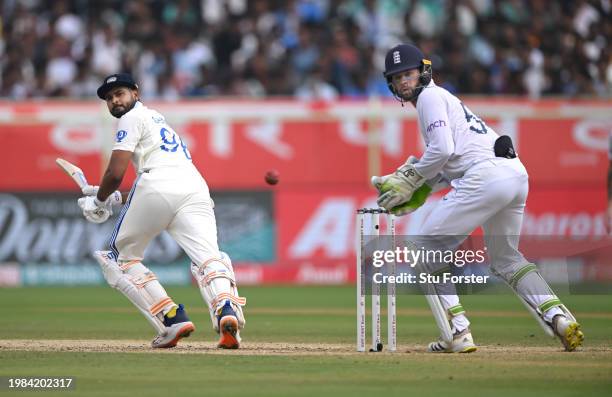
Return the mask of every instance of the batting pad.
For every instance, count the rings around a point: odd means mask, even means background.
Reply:
[[[244,328],[246,322],[243,313],[242,306],[246,305],[246,298],[239,296],[232,264],[229,257],[226,253],[221,252],[221,258],[212,258],[199,265],[192,262],[191,267],[192,274],[198,283],[202,296],[208,306],[213,326],[216,332],[219,332],[217,316],[227,300],[229,300],[236,314],[238,324],[240,329]]]
[[[95,251],[93,256],[99,264],[102,269],[105,279],[112,288],[116,289],[126,296],[141,312],[158,333],[160,335],[165,335],[167,331],[162,319],[164,314],[176,305],[172,300],[158,281],[154,273],[152,272],[138,261],[126,262],[121,266],[110,257],[111,251]]]

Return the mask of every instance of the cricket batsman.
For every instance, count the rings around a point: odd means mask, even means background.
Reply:
[[[160,283],[157,277],[143,262],[144,251],[151,240],[164,230],[170,234],[191,259],[191,271],[207,304],[215,331],[220,334],[218,348],[236,349],[240,343],[239,331],[244,327],[245,321],[242,309],[247,299],[239,297],[230,257],[218,249],[215,215],[207,184],[192,162],[187,146],[160,113],[145,106],[139,99],[138,85],[129,74],[120,73],[108,76],[97,90],[98,97],[106,102],[109,112],[118,119],[113,150],[106,170],[99,186],[87,186],[83,191],[85,195],[77,201],[87,221],[103,223],[112,215],[113,205],[124,204],[110,239],[110,251],[95,251],[94,256],[98,262],[109,285],[124,294],[141,312],[158,333],[152,342],[152,348],[168,348],[176,346],[179,340],[190,335],[195,329],[182,304],[176,304]],[[117,191],[131,160],[138,175],[129,194],[123,195]]]
[[[408,101],[416,108],[419,128],[427,147],[420,160],[412,156],[392,174],[372,177],[372,183],[379,190],[378,204],[396,215],[403,215],[416,209],[414,197],[439,189],[447,180],[452,188],[435,206],[419,231],[416,244],[434,248],[440,240],[445,240],[446,247],[454,249],[479,226],[483,227],[492,272],[505,280],[548,334],[557,336],[567,351],[572,351],[582,344],[584,336],[579,323],[549,287],[534,264],[528,262],[517,248],[528,190],[528,173],[514,151],[511,140],[506,136],[501,137],[457,98],[433,82],[431,63],[416,46],[401,43],[386,53],[384,76],[392,93],[403,104]],[[437,285],[433,296],[427,297],[443,337],[427,346],[429,352],[471,352],[476,350],[470,329],[470,323],[456,293],[455,286],[450,289]],[[447,264],[425,264],[427,273],[444,273],[450,270]],[[435,313],[445,313],[439,322]],[[435,305],[440,305],[441,309],[437,312]]]

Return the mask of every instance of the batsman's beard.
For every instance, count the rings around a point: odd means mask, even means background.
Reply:
[[[137,99],[134,99],[129,105],[124,107],[125,106],[120,105],[113,107],[110,112],[114,117],[119,118],[128,112],[135,106]],[[115,110],[119,107],[125,108],[124,109],[123,111],[119,110]]]

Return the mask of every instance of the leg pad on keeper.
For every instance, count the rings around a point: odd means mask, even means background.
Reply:
[[[120,265],[114,260],[109,251],[95,251],[93,255],[100,266],[107,283],[113,288],[118,290],[124,295],[136,306],[158,333],[160,335],[164,335],[167,331],[163,321],[163,314],[176,305],[158,282],[156,276],[148,269],[138,261],[127,262]]]
[[[445,283],[429,283],[420,285],[422,288],[435,320],[437,326],[440,331],[441,339],[447,343],[452,343],[454,336],[455,325],[454,322],[465,326],[460,328],[461,330],[465,329],[469,326],[469,322],[464,315],[465,311],[459,302],[454,284],[447,282]],[[440,277],[445,273],[449,273],[450,269],[447,265],[439,266],[435,270],[431,266],[428,270],[433,270],[431,273],[425,272],[427,274]],[[421,266],[420,271],[426,270]]]
[[[549,336],[555,337],[552,321],[553,315],[558,313],[565,315],[570,321],[577,322],[572,313],[566,308],[554,293],[546,281],[539,272],[535,264],[528,263],[518,266],[513,274],[499,274],[492,269],[494,273],[504,279],[517,295],[523,304]]]
[[[246,298],[239,296],[232,264],[229,257],[226,253],[221,252],[221,258],[212,258],[199,265],[192,263],[191,268],[192,273],[199,286],[202,296],[208,306],[213,326],[216,332],[219,332],[219,322],[217,316],[221,314],[221,310],[228,300],[236,313],[239,329],[243,329],[246,323],[242,308],[246,303]]]
[[[459,315],[465,314],[465,310],[461,304],[459,304],[448,308],[447,311],[450,317],[455,317]]]
[[[445,311],[439,297],[440,296],[428,294],[425,297],[429,305],[435,320],[437,326],[440,331],[442,339],[448,343],[452,342],[453,338],[453,334],[450,321],[446,311]]]

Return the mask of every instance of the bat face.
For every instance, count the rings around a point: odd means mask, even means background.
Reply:
[[[83,172],[80,168],[69,162],[61,158],[57,158],[56,162],[61,169],[69,176],[70,176],[81,189],[88,185],[88,183]]]

